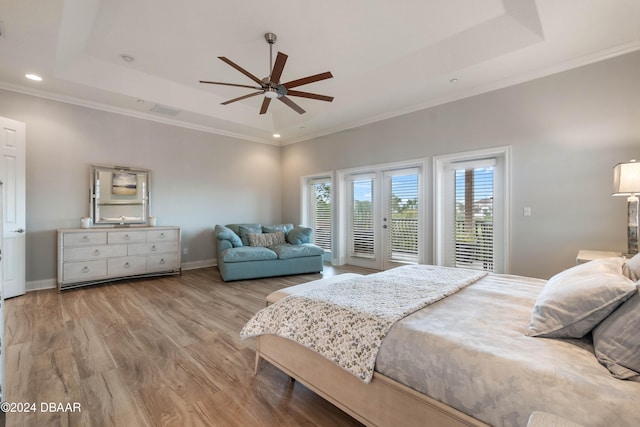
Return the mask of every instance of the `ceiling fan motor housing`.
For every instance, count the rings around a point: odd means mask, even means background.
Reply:
[[[277,38],[276,34],[272,33],[268,32],[270,33],[266,33],[264,37],[268,44],[275,44]]]

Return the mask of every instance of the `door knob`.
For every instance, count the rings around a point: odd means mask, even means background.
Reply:
[[[25,231],[25,229],[21,228],[18,229],[13,231],[19,233],[24,233]]]

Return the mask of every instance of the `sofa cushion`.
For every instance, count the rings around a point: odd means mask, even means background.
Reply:
[[[257,247],[267,247],[286,243],[285,242],[285,232],[281,231],[270,233],[263,233],[259,234],[253,233],[249,233],[248,236],[250,246]]]
[[[286,235],[294,228],[293,224],[278,224],[276,225],[266,225],[262,227],[262,232],[265,233],[274,233],[278,231],[282,231]]]
[[[227,227],[234,231],[241,239],[244,246],[249,246],[248,233],[262,233],[262,224],[246,223],[244,224],[228,224]]]
[[[295,245],[299,245],[305,243],[310,243],[310,238],[313,230],[311,228],[298,225],[291,230],[287,235],[287,240],[289,244]]]
[[[273,245],[270,249],[274,251],[277,255],[279,259],[287,259],[305,257],[323,255],[325,250],[313,244],[307,243],[296,245],[286,244],[274,246]]]
[[[245,246],[241,247],[227,249],[222,252],[223,261],[229,263],[252,261],[270,260],[277,259],[278,255],[273,251],[264,247],[256,247]]]
[[[226,240],[230,241],[233,247],[239,247],[244,246],[240,238],[234,231],[227,227],[218,225],[216,227],[216,235],[219,240]]]

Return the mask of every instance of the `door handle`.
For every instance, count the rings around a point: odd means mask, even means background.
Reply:
[[[14,232],[20,233],[24,233],[25,231],[25,229],[21,228],[16,229],[18,230],[14,230]]]

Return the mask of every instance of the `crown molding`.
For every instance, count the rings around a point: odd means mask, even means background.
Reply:
[[[507,78],[485,85],[458,92],[454,94],[433,99],[379,115],[369,117],[299,137],[280,141],[254,137],[239,133],[226,131],[216,128],[159,116],[82,99],[0,81],[0,89],[84,107],[175,126],[252,142],[276,146],[284,146],[318,138],[351,129],[452,102],[512,86],[602,61],[640,50],[640,41],[633,41],[628,43],[620,45],[591,54],[582,56],[547,67],[531,71]]]
[[[93,109],[131,117],[198,131],[264,144],[280,146],[279,143],[266,139],[253,137],[238,133],[226,131],[212,127],[192,123],[174,119],[162,117],[138,111],[122,108],[69,96],[57,94],[52,92],[35,89],[28,87],[0,81],[0,89],[22,94]]]
[[[461,91],[451,95],[431,99],[423,103],[417,104],[375,116],[370,117],[302,137],[288,140],[281,145],[288,145],[325,136],[411,113],[497,90],[524,83],[580,67],[610,59],[640,50],[640,41],[634,41],[591,54],[579,57],[551,66],[531,71],[507,78],[485,85]]]

